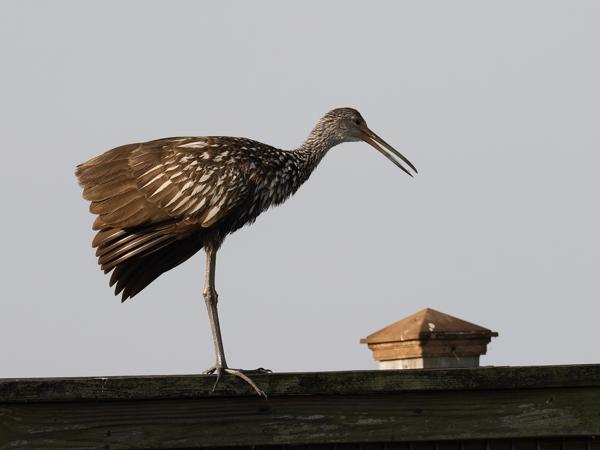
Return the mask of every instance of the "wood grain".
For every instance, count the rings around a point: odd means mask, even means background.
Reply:
[[[317,395],[361,395],[418,391],[430,391],[564,387],[600,386],[600,364],[594,365],[504,367],[492,367],[457,369],[433,369],[292,373],[280,373],[252,376],[253,380],[270,396]],[[234,377],[224,376],[215,392],[211,392],[214,382],[214,376],[204,375],[172,375],[167,376],[88,377],[66,378],[0,379],[0,403],[61,401],[150,399],[207,398],[255,395],[249,387]]]
[[[543,367],[317,373],[297,374],[272,374],[254,378],[271,395],[267,401],[245,392],[246,385],[229,378],[213,396],[209,392],[213,378],[198,376],[139,377],[4,380],[0,381],[0,450],[17,449],[109,449],[190,448],[280,445],[336,444],[362,444],[388,442],[453,441],[467,439],[532,438],[559,436],[600,436],[600,365]]]

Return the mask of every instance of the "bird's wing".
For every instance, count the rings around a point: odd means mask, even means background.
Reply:
[[[234,140],[223,138],[176,138],[167,142],[145,143],[131,154],[130,164],[138,189],[150,201],[173,218],[199,224],[203,227],[208,227],[218,222],[235,206],[248,197],[248,184],[240,164],[239,153]]]
[[[128,144],[110,150],[78,166],[76,172],[79,182],[83,189],[83,197],[91,202],[90,211],[98,216],[92,228],[100,230],[95,241],[109,238],[120,229],[137,227],[161,223],[172,218],[152,202],[138,189],[135,177],[130,166],[131,155],[143,144]]]
[[[131,144],[115,148],[78,166],[76,173],[84,190],[83,197],[91,202],[90,211],[98,216],[94,225],[94,229],[125,229],[183,220],[206,227],[213,225],[223,218],[235,205],[247,198],[248,187],[239,158],[240,153],[235,140],[224,138],[188,138],[169,138],[138,144]]]
[[[135,295],[162,273],[178,265],[199,250],[204,245],[197,232],[199,226],[208,227],[218,222],[236,205],[248,197],[248,183],[244,176],[244,157],[238,141],[232,138],[168,138],[140,144],[130,144],[110,150],[78,166],[75,174],[84,190],[83,197],[91,201],[90,211],[98,215],[93,227],[98,231],[92,243],[103,271],[108,272],[115,269],[110,285],[117,283],[117,292],[123,289],[123,299]]]

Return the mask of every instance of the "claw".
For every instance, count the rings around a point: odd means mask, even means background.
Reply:
[[[211,391],[211,393],[214,393],[215,390],[221,378],[221,377],[223,370],[223,369],[219,367],[220,368],[215,368],[214,374],[215,372],[216,376],[216,380]],[[227,370],[226,368],[225,370]]]
[[[237,370],[229,369],[224,369],[225,372],[231,375],[237,376],[251,386],[258,395],[265,398],[266,399],[268,398],[266,393],[262,390],[246,375],[241,371]]]

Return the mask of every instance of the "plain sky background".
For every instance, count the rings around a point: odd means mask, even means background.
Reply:
[[[333,107],[354,106],[362,112],[370,127],[402,152],[419,168],[420,174],[412,180],[365,143],[344,144],[332,150],[296,196],[228,238],[218,256],[217,281],[226,352],[231,367],[268,367],[277,371],[350,370],[377,367],[359,338],[428,306],[500,332],[481,362],[487,365],[599,363],[600,173],[600,1],[425,1],[421,2],[329,1],[162,1],[3,1],[0,5],[0,141],[2,148],[2,229],[0,341],[0,377],[197,373],[212,364],[214,356],[202,293],[204,258],[201,254],[160,278],[136,298],[123,304],[113,294],[90,249],[92,218],[73,174],[76,165],[116,145],[176,135],[233,135],[253,138],[285,149],[298,146],[321,115]]]

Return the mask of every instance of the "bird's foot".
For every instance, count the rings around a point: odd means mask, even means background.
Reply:
[[[269,374],[274,372],[270,369],[268,369],[260,367],[261,368],[253,369],[235,369],[238,371],[248,375],[265,374]],[[217,367],[218,366],[214,365],[209,368],[203,371],[202,374],[213,374],[217,371]]]
[[[213,393],[215,390],[217,385],[221,379],[223,373],[235,376],[247,383],[258,395],[267,399],[267,396],[265,392],[257,386],[247,374],[265,374],[272,373],[272,371],[268,369],[260,368],[253,370],[232,369],[225,367],[213,366],[203,372],[205,374],[215,374],[217,378],[213,386],[212,391]]]

